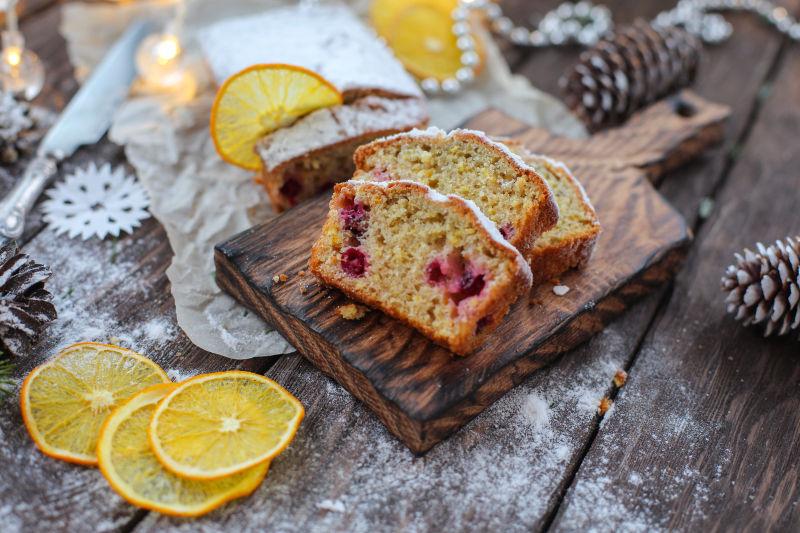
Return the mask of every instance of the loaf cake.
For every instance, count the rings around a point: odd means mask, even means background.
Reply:
[[[527,153],[523,158],[542,175],[553,191],[561,213],[557,225],[537,239],[525,255],[536,277],[536,283],[551,280],[570,269],[583,267],[590,259],[601,230],[599,219],[583,187],[566,166],[545,156]]]
[[[352,154],[357,146],[378,137],[426,125],[428,118],[426,103],[416,83],[384,44],[344,5],[320,5],[310,9],[303,6],[291,6],[273,9],[258,15],[226,20],[213,25],[200,32],[198,38],[216,80],[220,85],[230,76],[254,64],[279,63],[301,66],[317,73],[333,84],[343,95],[343,105],[315,111],[291,124],[269,134],[259,142],[256,149],[263,163],[258,182],[264,186],[275,208],[281,212],[336,182],[349,179],[353,172]]]
[[[545,180],[528,164],[502,144],[490,139],[482,132],[460,129],[446,133],[436,127],[389,136],[360,147],[355,151],[356,179],[373,181],[408,180],[420,182],[444,194],[454,194],[473,201],[489,219],[495,223],[504,237],[524,255],[542,233],[554,227],[558,219],[558,209],[553,194]]]
[[[351,298],[375,307],[415,328],[435,342],[460,355],[470,354],[497,327],[513,302],[531,287],[531,271],[521,254],[500,234],[495,225],[484,216],[474,203],[454,195],[445,196],[422,184],[408,181],[371,182],[352,180],[335,186],[329,213],[320,236],[311,252],[310,269],[324,284],[339,289]]]

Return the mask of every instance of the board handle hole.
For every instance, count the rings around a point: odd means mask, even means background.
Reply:
[[[685,118],[689,118],[697,114],[698,111],[696,106],[690,102],[688,102],[680,96],[676,96],[671,100],[673,111],[678,115]]]

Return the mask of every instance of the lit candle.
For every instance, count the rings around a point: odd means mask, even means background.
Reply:
[[[7,21],[7,29],[2,32],[3,47],[0,53],[0,83],[4,91],[30,99],[35,98],[43,87],[45,78],[44,67],[36,54],[25,48],[25,40],[18,27],[18,21],[16,11],[16,0],[9,0],[5,5]]]
[[[174,90],[183,86],[188,75],[184,67],[183,62],[180,34],[185,14],[185,4],[181,1],[176,6],[176,16],[168,26],[164,33],[149,35],[141,44],[137,52],[136,61],[139,74],[148,86],[161,90]]]

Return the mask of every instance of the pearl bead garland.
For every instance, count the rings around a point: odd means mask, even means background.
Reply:
[[[514,25],[513,21],[504,15],[500,6],[488,0],[461,0],[452,13],[453,24],[452,31],[457,39],[457,46],[461,52],[461,66],[453,76],[440,81],[434,78],[426,78],[419,83],[427,94],[456,94],[473,81],[480,58],[476,50],[475,39],[471,36],[469,20],[470,12],[484,12],[489,21],[491,30],[518,45],[538,48],[576,44],[588,47],[594,45],[607,33],[613,29],[612,14],[607,7],[593,4],[589,1],[565,2],[546,14],[533,30]],[[789,14],[786,9],[767,0],[680,0],[675,8],[658,15],[653,22],[655,27],[682,26],[708,44],[722,43],[732,35],[733,27],[721,14],[712,11],[735,11],[750,12],[761,16],[771,25],[794,41],[800,41],[800,23]]]

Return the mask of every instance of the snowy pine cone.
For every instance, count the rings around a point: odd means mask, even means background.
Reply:
[[[728,267],[721,281],[722,290],[728,293],[726,300],[728,312],[732,314],[745,325],[764,324],[764,337],[774,334],[783,335],[800,330],[800,264],[800,236],[779,241],[767,248],[759,242],[757,246],[758,254],[746,248],[743,254],[735,254],[736,264]]]
[[[582,53],[577,64],[567,71],[560,81],[567,105],[571,108],[592,132],[624,123],[634,112],[691,83],[697,70],[700,58],[701,44],[697,38],[682,28],[672,27],[656,28],[644,21],[638,20],[633,24],[619,28]]]
[[[45,288],[45,283],[51,274],[50,269],[32,260],[20,251],[15,241],[9,241],[0,248],[0,341],[5,354],[24,355],[48,323],[57,317],[55,306],[51,303],[52,296]]]

